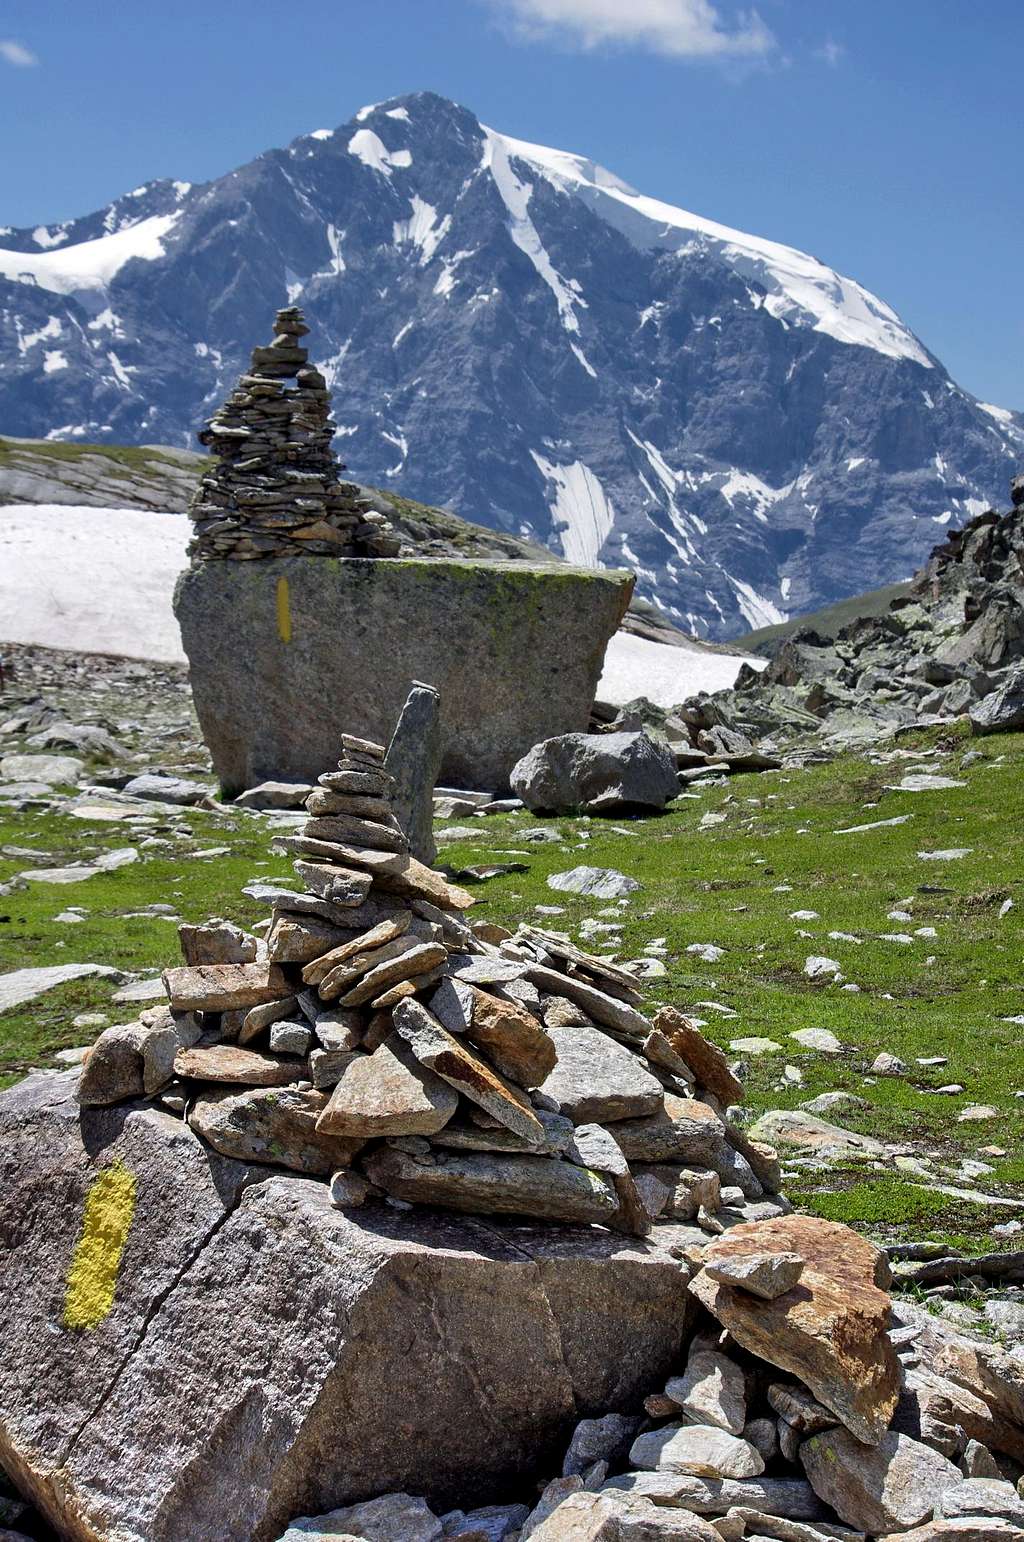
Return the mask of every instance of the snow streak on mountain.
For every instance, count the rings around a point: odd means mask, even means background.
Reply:
[[[0,429],[8,434],[191,445],[202,420],[227,391],[280,305],[301,303],[313,329],[313,355],[333,387],[341,453],[354,476],[449,508],[482,524],[539,539],[574,562],[634,567],[641,590],[696,634],[723,638],[909,574],[949,525],[1005,498],[1006,480],[1024,456],[1024,416],[980,403],[962,389],[884,302],[812,257],[644,197],[586,158],[509,139],[451,102],[425,92],[366,109],[337,130],[319,129],[207,185],[160,181],[136,189],[101,212],[57,226],[0,230]]]

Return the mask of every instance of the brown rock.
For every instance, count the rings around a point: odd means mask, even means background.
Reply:
[[[183,956],[187,965],[198,965],[220,963],[241,963],[254,961],[256,957],[256,939],[232,923],[217,917],[199,925],[182,924],[177,929]]]
[[[323,976],[318,987],[319,994],[322,1000],[329,1001],[335,999],[379,965],[398,958],[409,952],[418,945],[420,938],[400,935],[380,945],[355,950],[343,961],[332,966]]]
[[[715,1281],[705,1268],[690,1283],[690,1290],[745,1349],[799,1378],[855,1434],[870,1445],[880,1440],[890,1422],[899,1398],[900,1366],[887,1333],[890,1321],[890,1299],[875,1281],[889,1276],[884,1254],[849,1228],[809,1216],[789,1215],[772,1220],[741,1224],[707,1246],[704,1256],[705,1264],[775,1251],[799,1254],[805,1266],[797,1286],[772,1301],[764,1301],[734,1287]]]
[[[526,1098],[444,1028],[421,1003],[408,998],[393,1009],[394,1025],[421,1064],[432,1070],[486,1113],[534,1146],[542,1146],[545,1140],[544,1129]]]
[[[177,1011],[218,1012],[252,1007],[291,994],[286,977],[276,964],[249,963],[199,966],[169,969],[163,973],[162,979],[173,1009]]]
[[[512,1002],[500,999],[472,985],[473,1006],[470,1024],[465,1031],[468,1038],[480,1048],[501,1074],[524,1087],[537,1087],[554,1068],[557,1057],[555,1046],[551,1038],[528,1011]]]
[[[210,1082],[235,1083],[257,1087],[282,1087],[298,1080],[304,1073],[306,1063],[296,1058],[281,1058],[229,1045],[184,1049],[175,1056],[174,1073],[181,1077]]]
[[[353,989],[340,997],[340,1004],[344,1006],[356,1006],[366,1002],[373,1002],[392,986],[430,972],[447,960],[447,951],[443,944],[427,943],[411,947],[395,958],[379,963],[368,972]]]
[[[625,1120],[617,1123],[616,1138],[630,1162],[657,1163],[676,1160],[699,1167],[716,1167],[725,1150],[724,1126],[718,1114],[707,1105],[695,1099],[685,1099],[666,1093],[662,1110],[649,1117]]]
[[[457,1108],[458,1096],[448,1084],[419,1064],[398,1036],[393,1035],[370,1055],[356,1055],[349,1061],[317,1123],[318,1131],[367,1139],[376,1136],[429,1135],[439,1131],[449,1121]]]
[[[389,1010],[401,1000],[427,991],[435,986],[442,977],[443,971],[440,966],[426,974],[414,976],[407,980],[401,981],[370,1002],[371,1009],[375,1012]]]
[[[878,1542],[1020,1542],[1021,1528],[1017,1522],[1001,1518],[980,1516],[935,1520],[913,1530],[894,1533],[878,1538]]]
[[[635,1008],[586,983],[578,977],[568,975],[542,965],[530,963],[526,966],[525,977],[543,994],[565,997],[583,1010],[593,1021],[614,1029],[625,1037],[637,1039],[641,1044],[650,1032],[651,1025]]]
[[[873,1534],[916,1526],[931,1516],[944,1491],[965,1481],[956,1466],[945,1457],[908,1436],[886,1430],[873,1445],[863,1445],[847,1429],[837,1428],[810,1437],[800,1448],[800,1458],[813,1489],[847,1524]]]
[[[725,1054],[720,1048],[705,1037],[694,1023],[675,1007],[664,1006],[654,1016],[654,1026],[663,1033],[674,1050],[690,1068],[696,1080],[725,1105],[742,1101],[744,1087],[729,1069]]]
[[[411,855],[385,852],[338,843],[321,841],[304,836],[279,836],[274,843],[284,849],[317,859],[319,863],[333,863],[343,868],[369,872],[376,886],[385,892],[426,899],[445,909],[467,909],[475,903],[474,897],[462,889],[448,883],[441,874],[421,863]],[[333,893],[325,897],[336,898]]]
[[[687,1511],[658,1509],[646,1501],[612,1493],[577,1492],[563,1499],[540,1524],[527,1532],[531,1542],[722,1542],[721,1535],[710,1523]]]
[[[335,967],[361,953],[370,951],[393,941],[408,930],[412,917],[407,911],[403,916],[383,921],[358,937],[350,937],[306,965],[302,972],[303,981],[307,984],[318,986]]]

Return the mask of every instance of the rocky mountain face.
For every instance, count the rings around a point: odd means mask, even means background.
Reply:
[[[155,181],[80,220],[0,233],[0,419],[7,433],[185,446],[244,365],[248,343],[277,307],[302,304],[321,351],[313,358],[333,392],[340,452],[360,480],[444,506],[497,530],[543,543],[576,563],[633,566],[642,592],[698,636],[727,637],[907,575],[923,560],[943,525],[960,523],[993,503],[1024,447],[1024,416],[981,404],[961,389],[886,304],[813,258],[642,196],[587,159],[504,137],[449,101],[426,92],[364,109],[340,129],[318,129],[206,185]]]

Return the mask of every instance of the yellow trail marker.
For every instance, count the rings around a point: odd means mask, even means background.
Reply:
[[[291,625],[288,581],[286,577],[280,577],[277,582],[276,589],[276,603],[277,625],[280,638],[285,643],[289,643],[292,635]]]
[[[134,1214],[136,1191],[136,1177],[122,1163],[118,1162],[99,1173],[86,1196],[82,1228],[68,1275],[64,1312],[64,1326],[74,1329],[94,1329],[106,1318],[113,1306],[119,1266]]]

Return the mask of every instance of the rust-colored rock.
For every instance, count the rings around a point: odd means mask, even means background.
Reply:
[[[179,967],[163,971],[162,980],[174,1011],[193,1011],[216,1012],[249,1008],[291,994],[285,974],[278,965],[266,963],[245,963]]]
[[[555,1066],[557,1055],[553,1040],[532,1015],[522,1007],[494,996],[471,985],[474,1002],[471,1022],[465,1035],[480,1048],[500,1073],[524,1087],[538,1087]]]
[[[754,1298],[742,1290],[713,1280],[705,1268],[690,1283],[689,1289],[744,1348],[801,1379],[823,1405],[831,1409],[857,1439],[871,1446],[879,1443],[888,1428],[899,1398],[900,1366],[887,1333],[890,1322],[890,1301],[882,1286],[889,1283],[888,1262],[880,1250],[845,1226],[808,1216],[790,1215],[762,1222],[741,1224],[705,1248],[704,1262],[775,1252],[795,1253],[804,1259],[804,1270],[796,1286],[770,1302]]]
[[[305,1063],[297,1058],[281,1058],[226,1044],[180,1050],[174,1061],[174,1071],[177,1076],[216,1083],[233,1083],[257,1087],[284,1086],[299,1080],[305,1071]]]
[[[654,1016],[654,1024],[665,1036],[673,1049],[689,1067],[698,1082],[725,1105],[741,1102],[743,1098],[743,1086],[729,1068],[726,1057],[723,1050],[706,1038],[692,1021],[676,1008],[664,1005]]]

